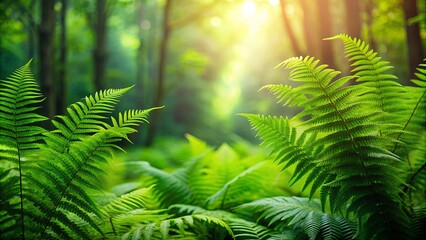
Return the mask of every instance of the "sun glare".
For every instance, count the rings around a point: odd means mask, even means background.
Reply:
[[[221,18],[217,16],[213,16],[215,17],[210,18],[210,23],[212,27],[217,27],[221,26],[222,22]]]
[[[269,3],[273,6],[278,6],[279,4],[279,0],[269,0]]]
[[[249,17],[253,16],[256,12],[256,4],[255,2],[251,0],[248,0],[244,2],[242,6],[242,14],[247,17]]]

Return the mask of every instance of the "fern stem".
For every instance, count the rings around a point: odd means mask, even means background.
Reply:
[[[227,195],[230,185],[229,184],[225,191],[224,195],[221,202],[221,209],[225,208],[224,207]]]
[[[19,187],[20,193],[20,215],[22,235],[21,239],[25,240],[25,229],[24,218],[24,214],[23,195],[23,183],[21,160],[19,145],[18,146],[18,159],[19,177],[19,181],[20,189]],[[17,139],[17,136],[16,137]]]
[[[17,106],[18,101],[16,96],[21,92],[19,88],[18,93],[15,97],[15,101],[13,105],[14,106],[13,117],[13,130],[15,134],[14,136],[15,138],[17,151],[17,155],[19,174],[19,186],[20,206],[20,213],[21,229],[22,233],[21,238],[23,240],[25,239],[25,233],[24,214],[23,193],[23,176],[21,162],[21,152],[20,145],[18,139],[19,138],[17,128],[18,128],[16,115],[17,115],[16,111],[18,110],[16,106]]]
[[[426,90],[425,90],[420,98],[417,102],[410,115],[410,116],[407,121],[404,127],[396,139],[397,140],[399,140],[402,135],[404,131],[408,126],[412,119],[422,100],[425,96],[426,94]],[[393,150],[392,151],[394,154],[396,150],[398,145],[398,142],[396,142]]]
[[[412,175],[409,181],[407,186],[404,187],[403,192],[406,193],[409,189],[410,187],[413,183],[416,176],[426,168],[426,160],[421,167]]]
[[[113,231],[114,235],[117,235],[114,225],[112,219],[112,217],[110,217],[109,220],[111,227]]]

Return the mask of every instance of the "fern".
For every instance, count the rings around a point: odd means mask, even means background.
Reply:
[[[263,221],[267,220],[268,226],[276,225],[274,226],[293,227],[296,232],[296,229],[302,230],[310,239],[353,239],[356,235],[356,224],[346,220],[339,216],[335,216],[322,212],[322,207],[318,201],[308,201],[310,199],[294,197],[273,197],[259,200],[239,206],[237,209],[240,211],[254,211],[259,214],[259,220]]]
[[[234,218],[229,220],[229,224],[235,235],[236,240],[237,239],[257,239],[261,240],[265,239],[269,239],[275,234],[277,234],[276,231],[266,227],[253,222],[248,221],[240,218]]]
[[[132,87],[121,89],[112,89],[100,91],[93,96],[84,97],[84,101],[75,103],[66,108],[69,116],[57,116],[58,120],[52,120],[53,125],[58,129],[49,133],[49,144],[60,152],[65,152],[74,141],[78,141],[88,135],[96,133],[101,130],[105,130],[108,126],[102,119],[107,118],[103,115],[111,113],[114,109],[114,106],[122,95],[132,88]]]
[[[235,205],[255,199],[261,196],[269,196],[278,192],[272,187],[275,187],[271,181],[271,177],[279,175],[279,169],[269,161],[263,159],[259,160],[254,160],[241,158],[229,145],[224,144],[214,151],[208,148],[198,156],[193,156],[186,166],[175,170],[171,173],[155,168],[144,162],[131,162],[129,166],[139,166],[142,172],[149,176],[147,183],[156,185],[155,191],[159,199],[163,202],[163,206],[168,206],[172,204],[190,204],[203,207],[209,209],[224,209],[229,210]],[[189,143],[198,145],[200,144],[191,137]]]
[[[272,148],[271,155],[276,155],[275,159],[279,164],[283,164],[282,170],[286,169],[294,164],[297,164],[294,174],[290,180],[294,183],[302,178],[306,173],[308,176],[302,189],[302,190],[306,189],[312,183],[310,194],[311,197],[320,186],[327,180],[328,176],[320,165],[316,165],[314,162],[317,158],[318,151],[321,151],[322,147],[313,145],[316,139],[316,134],[309,134],[305,131],[299,137],[297,131],[291,124],[288,119],[275,117],[249,114],[243,114],[250,122],[254,128],[258,130],[258,136],[260,136],[265,146]],[[268,86],[274,89],[279,89],[275,86]]]
[[[302,111],[289,120],[283,118],[245,114],[251,124],[257,131],[264,144],[272,148],[272,153],[279,163],[284,164],[284,169],[296,163],[296,169],[293,177],[294,181],[300,180],[302,176],[306,176],[305,187],[311,185],[311,194],[320,188],[322,206],[325,211],[327,199],[332,213],[343,212],[357,216],[363,239],[379,238],[383,239],[404,238],[408,232],[408,221],[407,210],[401,198],[404,184],[404,171],[408,166],[401,161],[406,157],[399,151],[395,151],[397,144],[407,148],[417,134],[413,134],[412,129],[416,129],[420,133],[425,130],[416,123],[425,111],[418,111],[424,92],[416,88],[403,87],[395,81],[396,77],[386,73],[391,67],[388,62],[382,61],[380,57],[363,42],[345,35],[339,35],[330,39],[343,39],[347,56],[352,63],[354,76],[338,77],[339,73],[311,57],[299,58],[291,58],[278,65],[291,69],[290,79],[301,84],[298,88],[282,85],[271,85],[264,87],[277,96],[279,102],[285,105],[302,107]],[[351,79],[355,79],[358,84],[349,85]],[[424,79],[421,69],[418,78]],[[322,229],[313,224],[311,229]],[[424,84],[419,79],[416,83]]]
[[[73,104],[67,108],[69,116],[59,116],[51,122],[57,128],[49,133],[35,124],[47,119],[34,112],[42,100],[38,86],[31,74],[29,67],[30,62],[17,70],[6,80],[1,82],[0,97],[0,111],[2,122],[0,129],[0,154],[1,160],[0,185],[5,195],[1,197],[0,225],[1,239],[9,239],[17,237],[24,239],[63,239],[79,238],[90,239],[91,229],[104,235],[98,221],[102,217],[101,213],[89,193],[101,188],[107,165],[114,149],[121,149],[116,143],[122,139],[128,139],[127,135],[136,131],[132,128],[146,121],[148,113],[156,108],[145,110],[131,110],[119,113],[118,118],[111,118],[112,125],[105,122],[106,115],[112,112],[120,97],[131,88],[101,91],[92,96],[86,97],[84,101]]]
[[[164,206],[167,206],[177,202],[184,203],[189,203],[193,197],[192,191],[188,183],[187,176],[190,169],[180,169],[175,171],[171,173],[152,167],[149,163],[143,162],[131,162],[127,164],[130,166],[136,166],[140,167],[142,172],[148,174],[153,178],[148,180],[148,184],[154,184],[157,186],[154,190],[158,199],[162,202]]]
[[[405,152],[410,152],[413,153],[406,157],[410,165],[410,170],[411,170],[407,176],[407,185],[403,191],[408,193],[412,204],[419,205],[426,200],[426,156],[426,134],[424,130],[426,123],[426,64],[420,64],[418,71],[416,74],[417,79],[412,80],[414,84],[419,87],[412,90],[414,93],[418,93],[414,99],[413,106],[414,106],[409,114],[409,117],[403,129],[416,134],[406,134],[402,135],[402,133],[397,137],[407,144],[403,145]]]
[[[103,207],[102,211],[107,218],[110,225],[109,230],[104,230],[108,235],[115,236],[122,236],[122,239],[137,239],[141,238],[146,239],[168,239],[173,236],[183,238],[195,237],[199,234],[196,232],[203,228],[194,226],[204,222],[210,225],[214,224],[222,227],[232,235],[232,231],[226,223],[218,217],[206,214],[202,210],[181,216],[177,216],[169,211],[169,209],[160,209],[156,203],[159,203],[153,190],[153,185],[152,187],[140,189],[124,195]]]
[[[4,146],[0,149],[1,167],[6,167],[6,170],[1,174],[4,181],[2,181],[2,205],[6,205],[4,209],[12,209],[9,211],[2,211],[0,217],[0,228],[1,236],[7,238],[14,236],[25,238],[24,209],[24,187],[25,183],[24,174],[25,169],[23,161],[33,150],[37,149],[36,143],[41,140],[41,134],[45,131],[43,128],[33,125],[46,120],[46,118],[33,112],[39,108],[37,105],[42,102],[43,98],[36,82],[30,70],[31,60],[23,66],[19,68],[8,77],[0,82],[0,118],[2,121],[0,128],[0,145]],[[13,203],[18,196],[18,204]],[[6,162],[10,162],[9,167]]]

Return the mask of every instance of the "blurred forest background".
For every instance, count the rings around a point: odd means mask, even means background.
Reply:
[[[288,57],[306,55],[314,56],[344,73],[349,71],[341,43],[337,41],[325,41],[321,39],[344,33],[365,40],[395,67],[394,72],[407,85],[417,65],[425,58],[426,34],[425,0],[155,0],[0,0],[0,76],[2,80],[15,69],[33,57],[33,70],[45,96],[44,114],[51,117],[63,113],[67,105],[101,89],[135,86],[122,102],[127,108],[146,108],[165,105],[164,109],[154,112],[150,117],[150,124],[143,127],[134,140],[137,144],[151,145],[158,139],[183,138],[185,133],[190,133],[214,145],[243,139],[254,140],[253,134],[246,119],[236,115],[242,113],[282,114],[282,108],[276,105],[266,93],[256,93],[260,87],[269,83],[285,83],[287,73],[274,67]]]

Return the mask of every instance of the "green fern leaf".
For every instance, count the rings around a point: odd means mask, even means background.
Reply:
[[[317,135],[313,134],[304,133],[298,136],[296,129],[290,125],[289,120],[281,117],[266,117],[262,115],[247,114],[243,114],[249,121],[253,127],[258,131],[258,135],[262,140],[264,146],[271,148],[271,155],[275,155],[275,161],[283,165],[283,170],[296,163],[295,173],[290,180],[294,183],[301,179],[304,175],[309,174],[304,185],[303,190],[312,184],[310,195],[311,197],[319,187],[325,182],[326,178],[323,170],[321,166],[314,163],[317,158],[316,153],[320,148],[314,145],[314,143]]]
[[[270,181],[270,174],[274,172],[274,169],[269,166],[267,161],[263,161],[249,167],[245,170],[240,173],[224,184],[221,189],[220,189],[205,200],[205,206],[210,209],[229,209],[229,207],[242,202],[246,202],[253,198],[250,193],[258,191],[260,192],[260,189],[264,188],[265,184]]]
[[[236,239],[257,239],[261,240],[265,239],[269,239],[271,238],[273,234],[277,234],[276,231],[266,227],[253,222],[248,221],[240,218],[234,218],[229,220],[229,225],[233,231]]]
[[[154,209],[158,207],[154,198],[153,194],[153,190],[154,184],[151,187],[139,189],[126,194],[104,206],[102,209],[103,214],[109,217],[113,217],[119,214],[123,214],[129,211],[141,208]]]
[[[3,175],[3,169],[1,173],[5,178],[3,184],[8,185],[9,189],[2,198],[2,203],[9,206],[0,216],[0,238],[6,237],[11,231],[16,236],[25,238],[25,221],[23,191],[25,171],[23,163],[23,159],[31,154],[31,152],[37,148],[37,143],[41,140],[44,129],[36,125],[41,122],[46,120],[46,118],[33,112],[39,108],[43,98],[38,86],[30,70],[30,61],[15,71],[4,80],[0,81],[0,118],[2,122],[0,126],[0,151],[1,167],[7,161],[13,164],[10,174]],[[19,206],[13,202],[16,196],[19,200]]]
[[[151,166],[146,162],[133,162],[128,164],[132,166],[136,166],[140,167],[143,172],[148,174],[153,178],[150,180],[148,180],[149,184],[154,184],[157,186],[154,190],[158,199],[165,205],[169,205],[175,203],[189,203],[193,197],[192,189],[190,187],[186,178],[189,170],[183,169],[179,170],[169,173]]]
[[[132,127],[146,120],[149,110],[133,111],[126,112],[122,118],[112,126],[105,125],[106,129],[100,131],[92,136],[84,138],[69,145],[68,151],[61,153],[61,148],[57,149],[53,148],[49,145],[41,146],[45,159],[54,159],[55,167],[48,161],[43,161],[39,163],[39,169],[34,170],[33,177],[30,179],[39,186],[31,192],[34,196],[28,196],[32,203],[40,209],[42,214],[48,216],[48,220],[40,218],[34,218],[34,223],[44,226],[39,236],[43,237],[46,234],[51,235],[50,231],[55,224],[74,226],[69,223],[69,216],[63,214],[59,209],[73,213],[82,221],[88,224],[94,229],[102,234],[101,230],[97,225],[92,218],[92,213],[99,218],[102,216],[91,199],[86,193],[86,189],[98,189],[102,181],[101,177],[97,174],[105,175],[103,169],[111,155],[111,151],[118,147],[113,143],[123,139],[127,139],[127,134],[131,133],[135,131]],[[69,231],[79,234],[83,233],[77,225]],[[46,135],[46,142],[53,141],[52,135]],[[48,186],[55,186],[54,191]],[[43,170],[49,168],[53,171],[47,171]],[[59,172],[63,170],[65,174],[59,174]],[[63,176],[60,178],[54,177],[59,175]]]
[[[323,212],[320,202],[316,200],[310,200],[305,198],[291,197],[275,197],[271,198],[261,199],[253,202],[241,205],[237,207],[237,211],[255,211],[259,217],[259,221],[267,221],[269,226],[281,226],[297,228],[302,228],[305,233],[313,240],[318,239],[351,239],[355,236],[356,230],[355,224],[338,216],[336,217]]]
[[[353,59],[365,57],[372,60],[369,64],[378,69],[376,73],[364,69],[367,60],[360,60],[355,64],[360,67],[356,68],[358,82],[370,81],[371,74],[377,74],[376,81],[365,85],[346,86],[352,76],[338,78],[339,72],[328,68],[312,57],[298,58],[290,58],[280,65],[290,69],[290,80],[303,84],[290,90],[284,89],[282,94],[279,88],[272,89],[274,94],[280,96],[282,101],[295,95],[301,102],[297,105],[304,108],[294,119],[307,119],[298,126],[309,134],[321,136],[312,140],[309,147],[294,144],[297,134],[292,133],[285,119],[250,115],[249,120],[263,141],[273,148],[272,153],[289,164],[298,163],[293,178],[297,179],[306,174],[314,189],[321,188],[321,200],[324,208],[327,198],[333,212],[345,209],[367,220],[365,226],[366,239],[381,235],[391,230],[397,232],[393,235],[388,235],[389,238],[405,235],[407,216],[400,204],[401,185],[403,181],[400,175],[404,165],[399,157],[388,150],[396,142],[389,137],[402,129],[401,120],[383,123],[392,114],[385,112],[393,109],[385,107],[390,103],[376,104],[383,96],[377,92],[388,91],[389,87],[381,89],[377,81],[390,81],[387,76],[379,75],[388,69],[373,52],[367,50],[362,43],[350,47],[355,48],[362,48]],[[390,82],[387,86],[400,87]],[[302,93],[306,98],[299,98]],[[285,103],[297,103],[291,101]]]
[[[57,120],[52,120],[52,124],[57,128],[48,134],[51,138],[55,138],[55,141],[51,141],[47,142],[59,152],[61,153],[67,150],[72,143],[78,141],[87,136],[108,128],[108,125],[102,120],[106,118],[105,115],[110,113],[114,110],[114,106],[119,100],[121,96],[133,87],[127,87],[129,88],[103,90],[96,92],[94,96],[88,96],[83,101],[75,103],[66,108],[69,116],[57,116]]]
[[[351,66],[353,66],[352,72],[358,77],[357,82],[362,83],[359,85],[370,89],[361,97],[363,101],[367,101],[371,105],[376,107],[387,114],[382,114],[380,119],[377,120],[382,123],[396,123],[400,125],[406,121],[406,112],[411,110],[411,104],[404,104],[410,97],[410,93],[407,88],[403,87],[396,81],[397,77],[391,74],[387,73],[389,69],[393,68],[387,61],[383,61],[374,50],[371,50],[367,44],[360,40],[344,34],[341,34],[328,39],[338,39],[343,40],[346,56],[352,63]],[[382,134],[394,134],[396,129],[400,131],[401,127],[397,128],[393,128],[382,130]],[[403,96],[404,101],[400,101]]]

